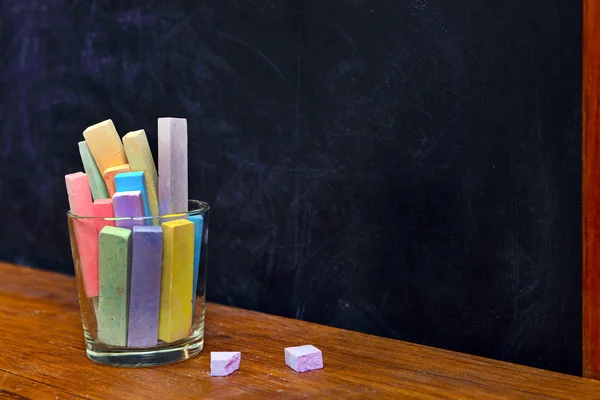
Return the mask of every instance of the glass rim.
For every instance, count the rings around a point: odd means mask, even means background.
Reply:
[[[85,216],[78,215],[71,212],[71,210],[67,211],[67,217],[71,219],[81,220],[112,221],[122,221],[127,220],[144,221],[160,219],[169,219],[187,217],[206,213],[211,208],[206,202],[193,199],[188,199],[188,207],[194,208],[185,212],[168,214],[155,216],[131,217],[107,217]]]

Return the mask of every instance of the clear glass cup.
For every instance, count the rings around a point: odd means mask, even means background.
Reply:
[[[88,358],[97,363],[128,367],[156,366],[185,360],[200,353],[204,345],[204,334],[207,250],[209,221],[209,204],[189,199],[189,212],[164,216],[132,218],[98,218],[67,213],[71,247],[77,284],[84,336]]]

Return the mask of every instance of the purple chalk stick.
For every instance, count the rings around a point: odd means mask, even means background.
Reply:
[[[156,345],[158,340],[158,325],[160,298],[162,252],[162,229],[158,226],[133,226],[133,232],[131,274],[128,333],[128,347],[151,347]]]
[[[112,198],[115,217],[144,217],[144,210],[143,199],[141,191],[137,190],[137,191],[116,192]],[[144,220],[126,219],[128,220],[116,220],[115,222],[117,227],[132,229],[135,226],[145,225]]]

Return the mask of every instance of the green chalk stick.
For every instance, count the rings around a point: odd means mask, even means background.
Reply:
[[[130,255],[131,232],[129,229],[110,226],[106,226],[100,231],[99,238],[99,300],[97,317],[98,323],[98,340],[106,344],[117,346],[127,346],[128,309],[128,298],[130,270],[131,266]]]
[[[103,178],[87,144],[85,140],[78,142],[79,150],[85,172],[88,177],[93,199],[94,200],[109,198],[109,196],[106,185]]]

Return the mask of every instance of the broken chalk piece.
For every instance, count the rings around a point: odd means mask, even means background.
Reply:
[[[192,298],[194,267],[194,224],[187,220],[181,219],[162,223],[163,243],[160,300],[159,323],[159,339],[169,343],[185,338],[191,333],[192,323]]]
[[[108,192],[109,196],[112,198],[116,191],[115,182],[114,184],[114,179],[117,174],[130,172],[129,164],[125,164],[107,168],[103,173],[103,178],[105,182]]]
[[[108,168],[120,165],[127,164],[127,159],[123,145],[112,120],[109,119],[91,126],[86,129],[83,134],[99,170],[103,172]]]
[[[130,263],[130,255],[131,230],[106,225],[99,234],[99,299],[97,315],[98,327],[98,339],[105,344],[120,346],[127,346],[127,322]]]
[[[186,212],[188,211],[188,143],[187,120],[180,118],[158,118],[158,139],[159,195],[159,213],[163,215]]]
[[[85,172],[88,178],[91,189],[93,200],[104,199],[109,197],[106,185],[87,144],[84,140],[78,143],[80,154]]]
[[[133,231],[130,292],[129,307],[129,313],[128,346],[137,348],[142,347],[151,347],[156,345],[158,340],[158,322],[160,295],[162,254],[162,229],[158,226],[134,226]]]
[[[145,183],[144,172],[139,171],[137,172],[133,172],[123,173],[117,174],[114,178],[115,187],[117,192],[133,191],[137,190],[141,191],[144,208],[144,216],[151,216],[149,208],[148,197]]]
[[[112,199],[105,198],[107,199],[100,199],[93,202],[94,217],[99,218],[115,218]],[[114,220],[98,219],[94,220],[96,228],[97,234],[106,226],[116,226]]]
[[[144,216],[142,195],[140,190],[132,191],[118,192],[112,197],[114,213],[116,218],[123,218],[130,217],[135,218]],[[125,219],[115,221],[117,227],[132,229],[135,226],[145,225],[145,221],[142,219]]]
[[[95,225],[93,220],[82,218],[73,218],[73,222],[85,290],[87,297],[93,297],[98,296],[98,236]],[[65,175],[65,180],[68,197],[70,212],[76,216],[85,217],[90,217],[94,215],[92,203],[92,197],[89,182],[87,175],[82,172]]]
[[[158,205],[158,175],[156,167],[150,148],[147,137],[144,130],[138,130],[126,134],[123,138],[123,143],[131,170],[132,172],[143,171],[145,179],[150,211],[150,215],[155,216],[159,216]]]
[[[304,372],[323,368],[322,351],[311,345],[304,345],[302,346],[292,347],[284,349],[286,365],[298,372]]]
[[[232,373],[240,367],[241,356],[241,352],[211,352],[211,376],[226,376]]]

